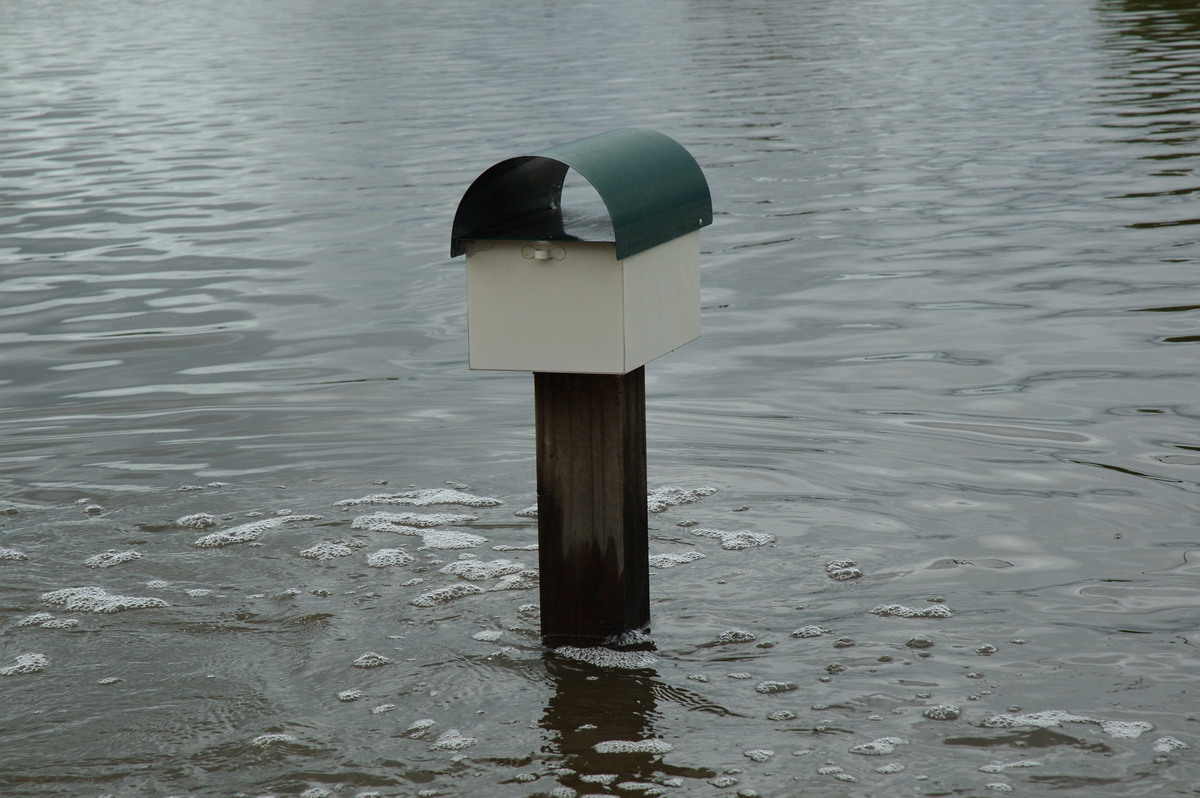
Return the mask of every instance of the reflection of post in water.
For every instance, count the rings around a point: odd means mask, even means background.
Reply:
[[[1120,127],[1128,130],[1127,142],[1160,144],[1170,148],[1160,153],[1143,156],[1155,161],[1189,159],[1194,156],[1200,104],[1196,99],[1200,76],[1182,66],[1194,63],[1200,48],[1200,8],[1195,0],[1120,0],[1116,3],[1100,5],[1100,20],[1120,36],[1104,38],[1105,50],[1113,52],[1114,79],[1101,84],[1105,100],[1114,105],[1121,119]],[[1190,193],[1195,188],[1173,185],[1161,196],[1170,197]],[[1179,175],[1168,173],[1167,177],[1192,174],[1185,165]],[[1155,196],[1142,192],[1133,197]]]
[[[1195,45],[1195,35],[1200,32],[1200,8],[1194,0],[1121,0],[1117,4],[1101,9],[1119,11],[1118,21],[1129,32],[1149,40],[1172,41]]]
[[[641,752],[604,753],[596,750],[597,744],[615,741],[641,742],[656,738],[653,721],[657,714],[655,692],[662,692],[656,673],[649,669],[633,670],[607,669],[561,659],[551,655],[545,658],[546,670],[556,689],[547,706],[542,722],[565,766],[576,773],[561,777],[560,782],[583,793],[600,791],[596,783],[584,781],[581,777],[591,774],[615,774],[618,781],[653,781],[656,775],[689,778],[710,778],[714,773],[706,769],[683,768],[664,764],[661,753]]]
[[[556,687],[555,695],[549,700],[542,724],[555,740],[565,766],[580,774],[619,774],[622,780],[647,780],[656,770],[655,762],[661,755],[646,753],[599,753],[595,747],[598,743],[616,740],[640,741],[654,738],[652,720],[657,708],[652,688],[653,670],[614,670],[597,668],[550,656],[545,659],[547,670]],[[585,792],[594,791],[597,785],[593,784]]]

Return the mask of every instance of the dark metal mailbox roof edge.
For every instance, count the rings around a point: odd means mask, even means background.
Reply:
[[[458,206],[452,232],[451,257],[463,254],[467,240],[559,240],[572,238],[563,231],[561,200],[562,186],[568,169],[574,169],[598,192],[610,217],[615,237],[616,258],[623,259],[713,223],[711,194],[700,166],[682,145],[659,132],[638,128],[621,128],[502,161],[483,172],[466,191]]]

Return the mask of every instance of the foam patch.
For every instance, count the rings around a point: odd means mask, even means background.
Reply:
[[[107,568],[135,560],[140,559],[142,555],[137,552],[132,550],[120,552],[111,550],[106,552],[92,556],[84,560],[84,565],[89,568],[98,569]]]
[[[336,506],[343,508],[366,504],[392,504],[414,506],[425,506],[443,504],[449,504],[473,507],[494,507],[504,503],[497,499],[479,496],[452,489],[421,489],[389,494],[373,494],[356,499],[349,499],[336,502]]]
[[[291,523],[321,520],[324,516],[316,515],[286,515],[249,522],[223,531],[211,533],[196,540],[192,545],[203,548],[219,547],[255,541],[266,532]]]
[[[49,663],[48,657],[43,654],[30,652],[16,656],[16,664],[0,669],[0,676],[6,676],[30,674],[36,673],[45,669]]]
[[[113,613],[124,610],[169,607],[166,602],[158,598],[125,596],[111,594],[97,586],[86,586],[63,589],[42,594],[40,598],[43,602],[56,605],[62,605],[67,611],[101,613]]]

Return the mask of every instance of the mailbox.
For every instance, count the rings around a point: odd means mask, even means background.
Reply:
[[[469,366],[473,369],[624,375],[700,336],[699,267],[699,228],[712,223],[712,205],[708,185],[696,160],[675,140],[651,130],[626,127],[499,162],[482,173],[462,196],[453,224],[451,256],[467,255]],[[563,188],[570,169],[594,189],[603,205],[571,207],[563,205]]]

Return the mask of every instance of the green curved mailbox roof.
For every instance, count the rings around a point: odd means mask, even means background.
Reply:
[[[561,195],[566,172],[572,168],[592,186],[603,201],[611,223],[611,236],[598,240],[614,240],[617,259],[624,259],[712,223],[712,202],[707,182],[697,162],[684,147],[669,137],[648,129],[622,128],[502,161],[482,173],[465,192],[457,209],[452,232],[451,257],[465,253],[465,242],[483,240],[582,240],[564,229]]]

